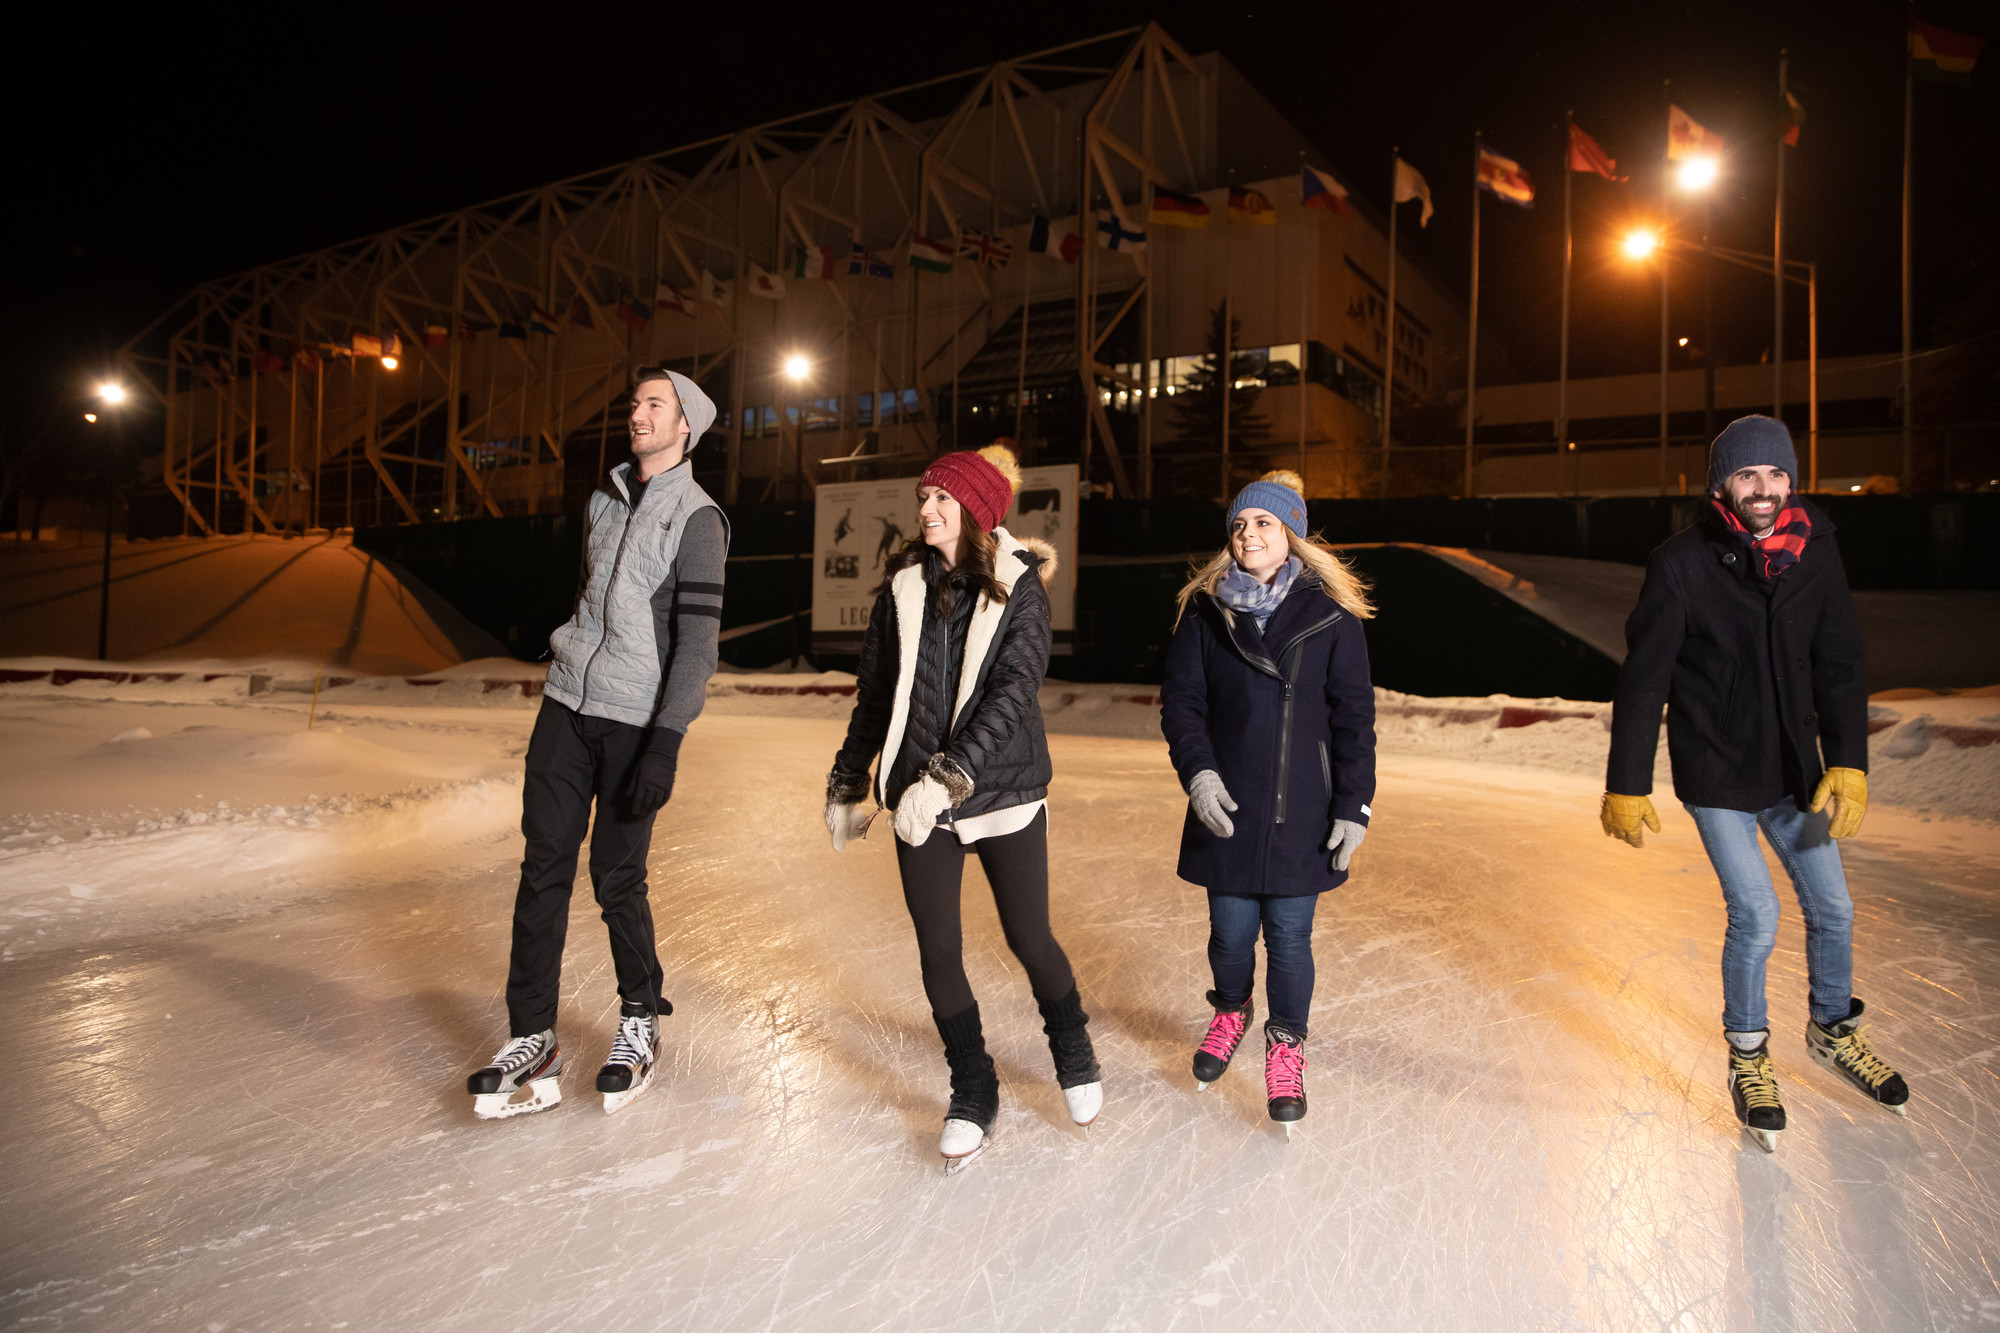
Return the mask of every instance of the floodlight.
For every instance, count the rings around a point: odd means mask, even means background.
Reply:
[[[1679,169],[1677,182],[1681,189],[1692,191],[1704,190],[1714,184],[1719,175],[1719,164],[1715,158],[1706,156],[1686,159]]]

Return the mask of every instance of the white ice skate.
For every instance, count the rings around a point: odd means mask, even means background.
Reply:
[[[1103,1086],[1101,1082],[1093,1082],[1062,1089],[1067,1109],[1072,1121],[1087,1132],[1089,1128],[1101,1112],[1103,1104]]]
[[[596,1088],[604,1097],[604,1112],[613,1115],[641,1095],[651,1086],[657,1070],[660,1041],[657,1017],[644,1006],[627,1002],[622,1006],[619,1030],[606,1063],[597,1075]]]
[[[990,1139],[980,1126],[968,1120],[948,1118],[944,1123],[939,1142],[939,1151],[944,1160],[944,1171],[947,1176],[955,1175],[964,1169],[984,1151]]]
[[[495,1056],[491,1063],[468,1077],[466,1090],[474,1096],[474,1114],[481,1119],[500,1119],[539,1112],[556,1106],[562,1101],[558,1079],[561,1072],[561,1052],[551,1029],[529,1036],[510,1040]]]

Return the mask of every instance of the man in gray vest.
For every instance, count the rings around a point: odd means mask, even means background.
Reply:
[[[590,874],[605,923],[622,1003],[618,1033],[596,1083],[611,1114],[649,1088],[660,1056],[658,1016],[669,1013],[647,895],[647,856],[655,817],[672,793],[681,742],[705,702],[706,685],[717,664],[728,525],[719,507],[693,480],[690,457],[717,414],[714,404],[690,379],[660,367],[637,373],[630,418],[633,460],[617,466],[591,499],[585,543],[585,582],[572,619],[553,634],[547,685],[526,758],[522,828],[527,843],[515,908],[507,998],[511,1039],[466,1084],[481,1118],[499,1118],[546,1109],[560,1103],[561,1054],[553,1031],[572,885],[582,839],[591,829]]]

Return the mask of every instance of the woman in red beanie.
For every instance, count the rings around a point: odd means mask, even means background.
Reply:
[[[870,617],[857,674],[856,701],[846,738],[829,774],[825,817],[836,850],[865,832],[875,812],[891,810],[906,904],[916,929],[923,982],[950,1069],[952,1093],[939,1146],[951,1173],[984,1149],[998,1113],[999,1086],[963,963],[959,891],[966,852],[976,850],[992,889],[1007,942],[1028,973],[1068,1111],[1076,1124],[1088,1127],[1103,1105],[1100,1076],[1072,968],[1049,923],[1046,793],[1052,771],[1037,697],[1050,654],[1051,626],[1046,584],[1055,574],[1055,552],[1043,542],[1017,540],[999,525],[1020,485],[1019,467],[1005,446],[941,456],[924,474],[917,489],[921,535],[890,561]],[[872,793],[879,809],[866,814],[861,802]],[[883,756],[871,783],[869,768],[878,753]]]

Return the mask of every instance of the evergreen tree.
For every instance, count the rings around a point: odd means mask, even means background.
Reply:
[[[1226,345],[1224,308],[1219,306],[1212,311],[1205,352],[1173,399],[1178,440],[1186,445],[1218,451],[1222,440],[1225,385],[1260,371],[1251,358],[1242,356],[1240,320],[1229,320]],[[1253,384],[1228,388],[1228,429],[1231,454],[1261,446],[1270,437],[1269,421],[1255,410],[1262,387]],[[1232,374],[1226,379],[1220,372],[1226,346],[1231,350]]]

